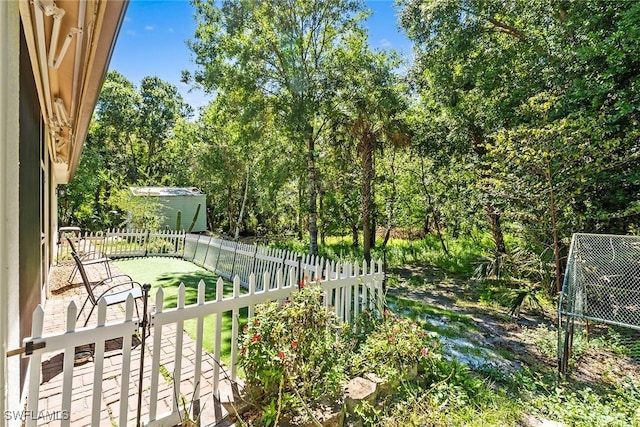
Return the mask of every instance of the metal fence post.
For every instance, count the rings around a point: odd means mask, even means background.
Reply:
[[[147,331],[150,330],[150,325],[148,321],[148,302],[151,285],[147,283],[143,285],[143,315],[139,327],[141,331],[141,349],[139,373],[138,395],[137,406],[137,413],[136,426],[141,427],[141,418],[142,396],[144,372],[144,360]]]

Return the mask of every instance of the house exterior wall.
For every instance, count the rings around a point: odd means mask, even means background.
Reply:
[[[0,403],[0,414],[8,425],[21,425],[20,420],[5,420],[4,415],[6,410],[20,410],[21,391],[20,386],[20,357],[7,358],[5,355],[8,350],[20,347],[20,332],[16,325],[20,323],[19,310],[19,257],[17,246],[19,231],[19,190],[17,177],[19,173],[19,98],[20,25],[18,1],[0,1],[0,166],[0,344],[4,352],[0,356],[0,388],[1,392]]]
[[[39,54],[46,51],[49,40],[42,44],[37,42],[39,28],[37,19],[38,7],[28,0],[0,0],[0,345],[3,351],[0,357],[0,425],[21,426],[20,411],[24,409],[23,400],[29,359],[19,356],[7,357],[7,352],[22,348],[22,339],[31,335],[31,321],[34,308],[44,301],[48,276],[57,233],[57,208],[56,185],[71,179],[79,158],[91,115],[96,103],[128,1],[61,1],[57,4],[67,9],[67,15],[85,23],[84,37],[91,37],[91,43],[83,44],[77,56],[66,55],[67,60],[77,60],[79,73],[57,72],[48,67]],[[66,113],[74,114],[72,151],[54,163],[50,159],[60,153],[48,153],[49,120],[45,123],[42,118],[51,116],[51,109],[44,108],[51,96],[59,96],[63,87],[77,98],[65,97],[67,103],[74,102],[77,108]],[[52,73],[56,85],[52,87],[44,83],[44,73]],[[63,178],[57,181],[56,172]]]
[[[31,336],[31,319],[33,311],[42,301],[43,291],[49,268],[46,254],[47,240],[51,239],[47,234],[48,226],[44,224],[48,189],[45,185],[49,159],[44,143],[44,129],[36,87],[25,39],[20,30],[20,81],[19,158],[20,164],[19,177],[19,238],[18,242],[19,260],[19,271],[20,339]],[[21,385],[29,362],[26,358],[22,360]]]

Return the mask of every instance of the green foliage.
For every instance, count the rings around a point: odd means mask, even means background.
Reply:
[[[246,376],[245,388],[251,401],[268,408],[277,401],[278,413],[294,413],[303,414],[302,409],[303,405],[312,405],[322,398],[339,398],[342,391],[341,387],[345,377],[342,355],[337,346],[336,335],[342,326],[333,313],[324,308],[319,287],[307,286],[283,304],[271,302],[257,306],[255,315],[245,327],[240,342],[240,351],[239,366],[243,368]]]
[[[484,256],[490,252],[492,244],[490,235],[476,231],[468,235],[461,235],[456,238],[445,235],[449,252],[447,255],[443,253],[438,237],[432,234],[426,236],[421,240],[410,240],[399,238],[390,238],[385,250],[388,269],[398,268],[411,264],[430,265],[446,272],[464,277],[472,277],[476,266]],[[319,255],[333,261],[341,261],[362,262],[362,247],[354,248],[350,237],[327,237],[324,245],[319,245]],[[306,246],[306,242],[292,239],[271,242],[270,246],[304,253]],[[377,245],[372,247],[372,257],[374,261],[381,260],[385,255],[381,246],[381,240],[377,239]]]
[[[532,407],[549,417],[562,420],[570,425],[591,426],[640,426],[640,416],[637,403],[640,398],[640,385],[633,382],[629,377],[614,387],[610,395],[603,395],[588,387],[574,390],[562,387],[556,387],[547,394],[534,399],[530,403]]]
[[[145,230],[158,230],[165,219],[161,212],[162,208],[158,200],[152,197],[135,197],[128,188],[115,191],[109,199],[110,204],[118,208],[126,217],[127,227],[132,229]]]
[[[416,58],[412,68],[412,77],[420,91],[421,106],[413,122],[418,136],[415,140],[420,151],[444,162],[464,156],[476,165],[475,197],[491,206],[522,238],[536,245],[538,253],[553,252],[555,258],[554,275],[559,279],[568,236],[579,229],[624,232],[634,229],[639,217],[633,207],[639,187],[637,161],[639,115],[631,100],[638,100],[638,44],[637,31],[640,21],[639,5],[634,2],[606,2],[587,0],[560,3],[547,1],[521,2],[403,0],[399,2],[401,24],[415,43]]]
[[[436,335],[431,335],[426,332],[414,321],[396,316],[386,311],[384,318],[381,322],[371,322],[366,320],[355,325],[356,331],[368,323],[370,327],[366,328],[366,338],[355,336],[359,343],[356,353],[348,360],[348,371],[354,376],[360,376],[366,373],[371,372],[394,383],[410,379],[417,374],[418,366],[429,375],[441,357],[439,342]]]

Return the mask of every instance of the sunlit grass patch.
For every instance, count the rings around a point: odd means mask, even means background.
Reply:
[[[190,262],[175,258],[155,257],[120,260],[116,261],[114,265],[140,283],[148,283],[152,285],[150,297],[151,302],[155,302],[157,290],[162,287],[164,294],[163,309],[173,308],[177,306],[178,290],[181,283],[185,284],[185,305],[197,304],[197,291],[200,280],[205,282],[205,301],[214,300],[216,296],[216,284],[219,277],[213,273]],[[230,359],[232,321],[231,312],[226,312],[222,314],[221,332],[221,358],[223,363],[228,363]],[[204,316],[203,332],[203,346],[206,351],[214,354],[216,315]],[[190,338],[195,339],[197,330],[197,319],[192,319],[185,322],[184,327]],[[233,294],[233,284],[225,280],[222,296],[227,297]],[[239,331],[246,323],[248,310],[244,309],[239,311]],[[241,293],[246,292],[242,287]]]

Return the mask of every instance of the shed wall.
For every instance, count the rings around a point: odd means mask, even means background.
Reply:
[[[178,212],[181,212],[181,224],[179,229],[188,230],[192,222],[198,206],[200,203],[200,209],[194,226],[191,232],[197,232],[206,231],[206,195],[201,195],[178,196],[164,197],[159,197],[158,200],[162,207],[162,213],[165,217],[164,227],[171,229],[175,229],[177,220]]]

